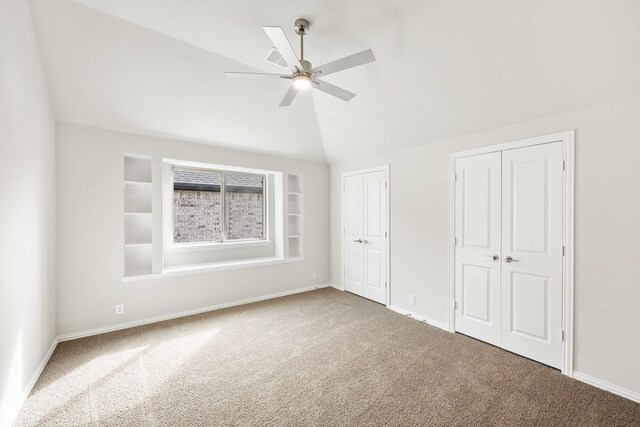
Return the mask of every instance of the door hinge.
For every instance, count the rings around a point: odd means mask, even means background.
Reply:
[[[457,246],[457,237],[454,237],[454,246]]]
[[[562,167],[563,165],[563,171],[566,171],[566,161],[563,160]]]
[[[385,181],[385,188],[387,188],[387,181]]]
[[[457,301],[454,301],[454,310],[457,310],[458,309],[458,305]]]
[[[565,331],[563,330],[561,334],[561,339],[563,343],[565,340]]]
[[[454,181],[457,182],[458,178],[458,174],[456,174],[458,173],[454,174]]]
[[[385,282],[385,288],[389,287],[388,286],[388,282],[386,280]]]
[[[385,238],[387,238],[387,233],[385,230]]]
[[[564,258],[565,254],[565,247],[563,244],[562,251],[562,255]]]

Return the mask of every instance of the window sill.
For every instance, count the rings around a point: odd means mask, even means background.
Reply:
[[[213,250],[221,250],[237,248],[253,247],[268,246],[274,243],[272,240],[248,240],[246,241],[235,241],[219,243],[182,243],[169,245],[167,250],[170,252],[204,251]]]
[[[256,267],[290,263],[303,261],[304,257],[285,258],[271,257],[265,258],[258,258],[247,260],[231,261],[227,261],[215,263],[197,264],[181,266],[169,267],[165,269],[160,273],[147,274],[136,276],[123,277],[121,282],[131,282],[179,276],[220,271]]]

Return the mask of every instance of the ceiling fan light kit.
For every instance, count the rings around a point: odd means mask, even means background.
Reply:
[[[291,85],[280,104],[280,107],[289,106],[299,90],[305,90],[311,87],[348,102],[353,98],[355,94],[321,80],[317,77],[323,77],[330,74],[376,61],[375,57],[370,49],[336,60],[318,67],[313,68],[311,63],[304,59],[304,36],[308,34],[310,25],[308,20],[300,18],[295,21],[294,26],[295,31],[300,37],[300,58],[298,58],[281,27],[263,27],[263,29],[272,42],[275,48],[281,54],[289,69],[291,74],[250,73],[238,72],[224,72],[230,78],[262,78],[287,79],[291,80]]]
[[[312,84],[312,77],[306,74],[298,74],[292,78],[292,82],[295,87],[300,90],[305,90],[309,88]]]

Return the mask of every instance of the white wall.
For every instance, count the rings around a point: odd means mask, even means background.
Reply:
[[[58,191],[58,334],[62,335],[194,309],[326,283],[329,278],[329,167],[324,163],[299,160],[214,147],[208,145],[154,138],[59,123],[57,127]],[[152,155],[155,161],[163,157],[174,159],[304,174],[305,260],[301,262],[151,279],[143,281],[123,282],[123,157],[125,153]],[[114,304],[125,304],[125,314],[116,316],[113,308]],[[157,197],[154,201],[154,216],[161,210]],[[159,171],[154,169],[154,180],[159,178]],[[317,272],[317,280],[312,280],[312,272]]]
[[[25,0],[3,0],[0,4],[0,426],[7,425],[16,413],[33,376],[49,349],[55,336],[55,274],[54,270],[55,206],[55,163],[54,122],[28,6]]]
[[[341,193],[341,172],[390,163],[390,246],[390,284],[391,304],[444,324],[448,324],[448,153],[571,129],[576,129],[575,258],[575,370],[640,394],[640,342],[639,335],[640,267],[638,245],[640,236],[640,97],[625,100],[572,113],[520,124],[372,158],[331,166],[331,282],[342,285],[340,237]],[[410,293],[416,296],[416,305],[408,305]]]

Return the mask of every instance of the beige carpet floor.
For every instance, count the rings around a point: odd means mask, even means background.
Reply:
[[[403,316],[362,298],[330,289],[321,290],[62,343],[57,348],[21,412],[15,425],[77,426],[329,426],[340,425],[433,426],[477,425],[640,426],[640,405],[561,375],[558,371],[459,334],[451,334]]]

